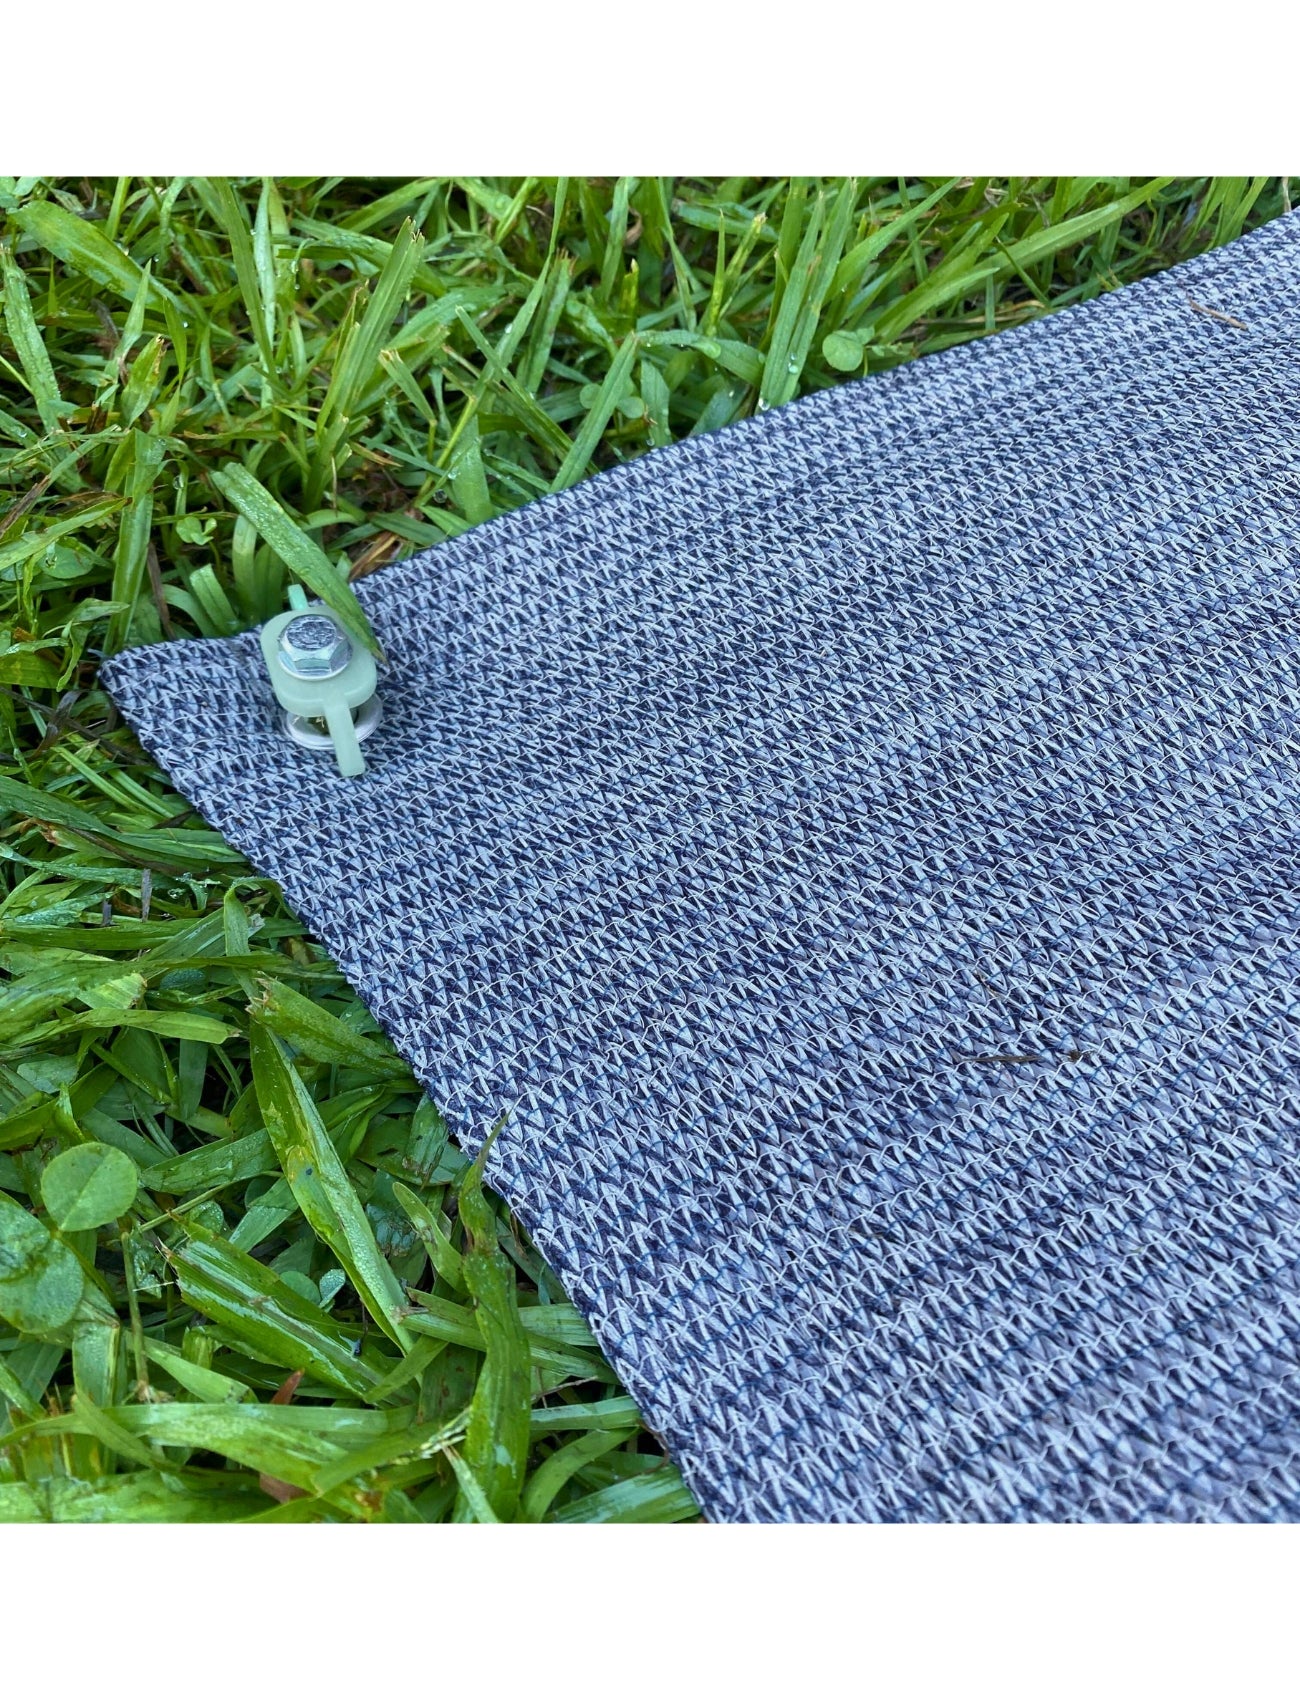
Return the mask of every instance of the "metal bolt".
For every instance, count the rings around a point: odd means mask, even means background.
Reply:
[[[322,613],[308,613],[291,620],[280,633],[278,643],[278,657],[281,665],[294,676],[306,679],[329,679],[341,673],[349,664],[352,654],[351,646],[346,636],[330,617]]]

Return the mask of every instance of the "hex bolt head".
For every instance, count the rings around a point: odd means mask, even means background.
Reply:
[[[327,614],[313,612],[304,614],[288,622],[280,633],[278,641],[278,656],[280,664],[291,674],[302,679],[329,679],[344,671],[351,659],[352,651],[348,638]]]

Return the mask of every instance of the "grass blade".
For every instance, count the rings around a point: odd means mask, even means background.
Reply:
[[[258,977],[259,996],[255,1006],[257,1017],[300,1053],[315,1060],[343,1067],[363,1069],[380,1078],[410,1079],[410,1067],[387,1046],[357,1033],[314,1001],[283,982],[263,975]]]
[[[491,1141],[487,1141],[460,1192],[460,1214],[470,1240],[462,1265],[465,1282],[475,1302],[476,1317],[485,1342],[485,1360],[471,1403],[464,1450],[464,1463],[497,1520],[511,1520],[516,1512],[528,1452],[531,1373],[528,1343],[519,1319],[513,1268],[497,1247],[495,1217],[482,1192],[481,1173]],[[461,1476],[463,1509],[478,1511],[475,1497]]]
[[[380,353],[410,287],[411,281],[423,255],[424,239],[407,220],[393,244],[354,335],[349,341],[320,409],[316,430],[321,433],[335,415],[351,417],[366,387],[371,383],[379,363]]]
[[[5,325],[29,385],[43,429],[47,435],[64,435],[61,419],[62,399],[53,366],[36,322],[24,274],[5,249],[0,251],[3,258],[4,308]]]
[[[212,179],[213,196],[230,246],[237,280],[247,316],[260,356],[264,375],[269,379],[275,371],[275,356],[266,300],[254,250],[254,241],[244,207],[227,178]],[[274,296],[269,304],[270,315],[274,312]]]
[[[414,1344],[402,1321],[407,1306],[402,1288],[378,1248],[372,1228],[310,1095],[306,1092],[280,1040],[262,1021],[254,1020],[249,1037],[254,1082],[267,1131],[276,1150],[285,1177],[309,1226],[337,1257],[374,1322],[405,1352]]]
[[[698,1518],[701,1513],[689,1489],[674,1466],[666,1464],[653,1472],[614,1483],[560,1508],[551,1519],[558,1523],[614,1523],[637,1522],[669,1523]]]
[[[243,466],[232,464],[211,474],[214,484],[258,532],[295,576],[337,615],[346,630],[376,655],[382,655],[377,638],[350,585],[340,575],[319,546],[309,539],[270,492]]]
[[[623,340],[595,399],[551,487],[553,491],[563,490],[576,482],[585,474],[597,444],[626,388],[640,344],[638,336],[633,332]]]
[[[608,1431],[596,1430],[585,1433],[558,1449],[534,1472],[528,1483],[521,1504],[520,1521],[537,1523],[543,1520],[557,1495],[583,1466],[626,1442],[637,1431],[625,1428]]]
[[[363,1344],[359,1332],[337,1321],[246,1252],[189,1221],[185,1240],[165,1253],[185,1301],[204,1316],[225,1327],[252,1352],[288,1369],[299,1370],[353,1395],[364,1396],[386,1376],[392,1360]]]
[[[132,457],[126,491],[128,506],[120,524],[111,593],[113,602],[124,605],[124,610],[111,616],[108,629],[109,648],[117,648],[129,642],[144,580],[153,519],[154,488],[163,463],[163,443],[157,438],[139,430],[130,433]]]

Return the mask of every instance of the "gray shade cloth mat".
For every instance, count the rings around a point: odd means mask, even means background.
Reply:
[[[280,732],[255,636],[161,644],[115,657],[104,678],[140,739],[204,816],[282,888],[473,1149],[508,1109],[489,1167],[713,1520],[1288,1519],[1300,1506],[1300,228],[1292,216],[1149,282],[637,459],[376,574],[357,588],[388,655],[367,775],[350,781]]]

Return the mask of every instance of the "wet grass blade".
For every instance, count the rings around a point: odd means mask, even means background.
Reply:
[[[267,1130],[285,1177],[309,1226],[338,1258],[372,1319],[404,1352],[410,1349],[414,1341],[403,1325],[406,1303],[402,1288],[378,1248],[372,1228],[310,1095],[306,1091],[280,1039],[260,1020],[253,1021],[249,1036],[254,1083]]]
[[[610,1431],[598,1430],[588,1432],[560,1447],[541,1464],[529,1480],[521,1502],[521,1521],[538,1523],[544,1519],[556,1496],[578,1470],[630,1439],[636,1430],[624,1428]]]
[[[119,245],[109,240],[96,225],[83,220],[63,206],[47,201],[32,201],[10,214],[17,226],[40,246],[95,282],[128,300],[133,299],[140,287],[143,275],[139,267]],[[160,296],[164,292],[155,284],[154,291]]]
[[[517,1507],[528,1453],[531,1375],[529,1350],[516,1305],[514,1268],[498,1249],[495,1215],[482,1192],[481,1175],[490,1141],[484,1147],[460,1190],[459,1210],[470,1241],[463,1258],[464,1280],[475,1302],[475,1315],[485,1343],[485,1359],[470,1408],[462,1458],[496,1520],[512,1520]],[[461,1476],[462,1500],[460,1515],[481,1519],[481,1507]]]
[[[262,975],[258,977],[258,997],[255,1008],[258,1018],[301,1054],[318,1061],[365,1070],[379,1077],[410,1079],[410,1067],[387,1046],[355,1032],[325,1008],[282,981]]]
[[[116,648],[128,640],[143,586],[153,518],[154,488],[163,462],[163,445],[159,439],[135,430],[130,437],[132,455],[125,493],[129,504],[120,524],[111,591],[112,601],[121,605],[123,610],[109,618],[108,645]]]
[[[382,655],[376,636],[350,585],[343,579],[325,554],[299,527],[266,488],[243,466],[233,464],[212,473],[212,481],[266,542],[290,571],[310,590],[337,614],[343,625],[358,641],[377,655]]]
[[[610,1523],[643,1522],[670,1523],[699,1518],[699,1507],[675,1467],[665,1464],[653,1472],[614,1483],[560,1507],[551,1520],[561,1523]]]
[[[424,250],[424,239],[407,220],[399,231],[376,281],[354,336],[348,341],[319,411],[317,430],[322,431],[336,414],[349,418],[354,414],[364,390],[376,374],[381,350],[407,294]]]
[[[14,577],[16,569],[69,536],[105,522],[125,506],[126,498],[107,496],[80,508],[74,513],[47,526],[12,540],[0,548],[0,577]]]
[[[52,435],[62,435],[62,399],[53,366],[36,322],[24,274],[5,249],[3,255],[4,315],[6,328],[23,370],[44,431]]]
[[[624,1429],[637,1418],[637,1409],[633,1401],[624,1395],[616,1397],[595,1402],[557,1405],[534,1411],[531,1418],[531,1432],[535,1438],[561,1430],[576,1429]]]
[[[228,179],[220,178],[212,181],[213,198],[231,249],[235,271],[249,324],[258,348],[264,373],[268,378],[275,372],[275,356],[267,313],[267,304],[254,250],[253,232],[249,226],[242,203],[236,196]]]
[[[639,347],[639,339],[634,333],[624,339],[559,471],[552,482],[551,490],[561,490],[578,481],[586,472],[597,444],[626,388]]]
[[[284,1281],[279,1275],[216,1235],[189,1222],[185,1238],[167,1251],[167,1260],[176,1277],[183,1299],[202,1315],[223,1326],[249,1350],[287,1369],[302,1370],[348,1393],[363,1396],[383,1380],[390,1362],[363,1343],[360,1330],[339,1322]]]

